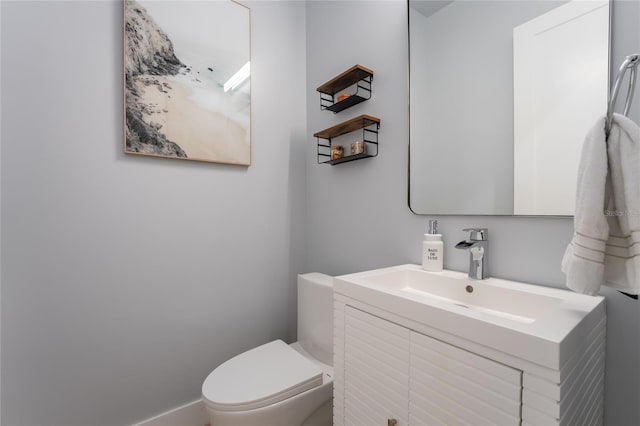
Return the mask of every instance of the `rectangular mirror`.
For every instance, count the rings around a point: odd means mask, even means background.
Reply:
[[[608,88],[610,3],[606,1],[498,1],[474,0],[430,1],[408,0],[409,22],[410,115],[409,204],[413,212],[419,214],[476,215],[573,215],[578,162],[584,137],[595,121],[606,112]]]

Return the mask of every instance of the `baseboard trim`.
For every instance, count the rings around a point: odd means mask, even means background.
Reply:
[[[202,399],[197,400],[189,403],[143,421],[134,425],[135,426],[204,426],[209,424],[209,419]]]

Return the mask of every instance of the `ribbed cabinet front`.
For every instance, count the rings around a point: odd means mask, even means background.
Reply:
[[[336,333],[334,361],[335,367],[334,426],[397,426],[458,425],[519,425],[521,420],[522,371],[512,368],[416,332],[402,326],[336,301],[334,326]]]
[[[522,372],[504,365],[421,334],[411,331],[410,364],[409,424],[415,426],[438,425],[520,425],[521,413],[521,390]]]
[[[409,424],[408,413],[409,389],[410,330],[369,314],[347,306],[345,310],[345,334],[344,357],[345,361],[344,402],[344,425],[360,426],[385,425],[394,420],[397,426],[405,426]]]

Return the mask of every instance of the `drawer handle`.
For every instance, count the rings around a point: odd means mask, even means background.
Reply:
[[[395,419],[388,419],[388,421],[387,426],[397,426],[397,420]]]

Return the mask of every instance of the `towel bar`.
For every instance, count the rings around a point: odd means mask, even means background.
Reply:
[[[605,127],[605,133],[607,138],[611,129],[615,104],[622,80],[627,70],[630,71],[628,90],[623,113],[626,117],[628,115],[633,97],[637,75],[636,74],[637,68],[640,63],[640,54],[633,54],[627,56],[619,68],[614,85],[609,97],[606,120]]]

